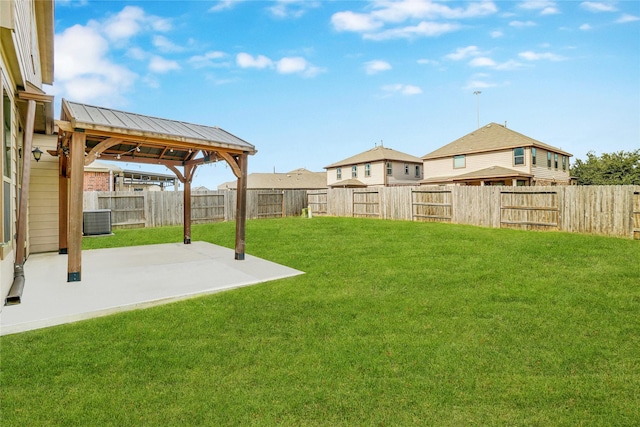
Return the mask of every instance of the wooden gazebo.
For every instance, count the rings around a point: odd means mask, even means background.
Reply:
[[[83,183],[84,167],[98,158],[105,160],[163,165],[173,171],[184,186],[184,244],[191,243],[191,184],[196,168],[200,165],[223,160],[227,162],[238,179],[237,196],[235,259],[243,260],[245,256],[246,191],[248,155],[257,153],[253,145],[220,128],[200,125],[146,116],[72,102],[62,99],[61,120],[56,121],[59,131],[57,150],[49,153],[59,157],[59,253],[68,255],[68,282],[81,281],[81,257],[83,202]]]

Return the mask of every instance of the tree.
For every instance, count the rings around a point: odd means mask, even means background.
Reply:
[[[640,149],[628,152],[623,151],[611,153],[604,153],[600,156],[596,156],[594,152],[588,152],[586,161],[577,159],[573,167],[571,167],[571,176],[577,179],[577,185],[640,185]]]

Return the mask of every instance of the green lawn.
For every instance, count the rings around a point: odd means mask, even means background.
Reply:
[[[561,233],[528,232],[453,225],[342,218],[289,218],[247,222],[247,253],[305,271],[304,275],[157,307],[1,338],[1,425],[6,426],[76,425],[80,426],[175,425],[410,426],[531,425],[548,426],[640,425],[640,241]],[[182,241],[181,228],[118,231],[114,237],[85,239],[85,248]],[[234,222],[193,227],[192,239],[234,247]]]

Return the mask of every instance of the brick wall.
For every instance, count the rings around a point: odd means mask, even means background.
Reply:
[[[109,172],[88,172],[84,171],[84,191],[109,191],[109,179],[110,175]]]

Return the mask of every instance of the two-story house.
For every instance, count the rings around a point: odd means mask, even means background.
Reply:
[[[385,147],[381,145],[369,150],[326,166],[327,172],[327,186],[336,188],[343,187],[372,187],[389,186],[418,185],[422,178],[422,160],[417,157]]]
[[[57,235],[52,236],[50,231],[58,228],[57,205],[58,177],[58,165],[46,151],[56,148],[57,138],[54,134],[53,97],[44,93],[43,84],[53,84],[54,1],[49,0],[24,0],[20,1],[0,1],[0,120],[2,127],[0,134],[1,153],[0,168],[0,264],[0,291],[3,300],[21,273],[23,264],[29,253],[57,249]]]
[[[496,185],[519,186],[542,185],[570,185],[570,165],[569,160],[572,154],[514,131],[500,124],[490,123],[422,157],[424,168],[424,179],[420,184],[435,185],[447,184],[464,185]]]

